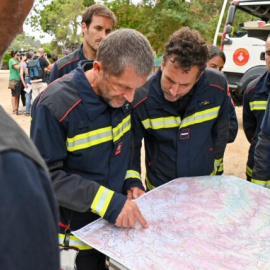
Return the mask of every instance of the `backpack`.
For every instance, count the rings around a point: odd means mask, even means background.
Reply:
[[[27,64],[29,76],[31,80],[42,79],[43,77],[43,71],[40,65],[39,57],[33,60],[29,60]]]

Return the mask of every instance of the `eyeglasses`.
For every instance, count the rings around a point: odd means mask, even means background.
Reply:
[[[20,56],[20,54],[15,55],[18,56]]]

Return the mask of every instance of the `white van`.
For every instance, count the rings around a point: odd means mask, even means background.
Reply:
[[[270,32],[270,24],[267,23],[270,19],[270,1],[259,1],[242,0],[238,1],[232,1],[229,8],[226,22],[222,36],[221,47],[226,56],[226,63],[223,70],[227,78],[230,88],[231,93],[236,105],[241,105],[244,91],[249,82],[262,74],[266,71],[265,58],[265,41]],[[240,27],[238,25],[234,25],[238,19],[239,22],[239,15],[241,12],[245,12],[247,21],[244,21],[240,23],[241,28],[237,31],[234,30]]]

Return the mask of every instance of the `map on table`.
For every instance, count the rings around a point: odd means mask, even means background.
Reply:
[[[149,228],[143,229],[138,222],[135,227],[130,229],[118,228],[102,219],[96,221],[73,233],[83,241],[118,262],[129,269],[138,270],[158,270],[193,269],[270,269],[270,190],[251,183],[233,176],[204,176],[202,177],[190,177],[176,179],[147,193],[135,201],[148,222]]]

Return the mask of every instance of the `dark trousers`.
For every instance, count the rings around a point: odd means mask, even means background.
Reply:
[[[105,260],[106,256],[98,251],[94,249],[92,249],[90,250],[84,251],[80,251],[76,259],[77,270],[107,270],[107,268],[105,266]]]

